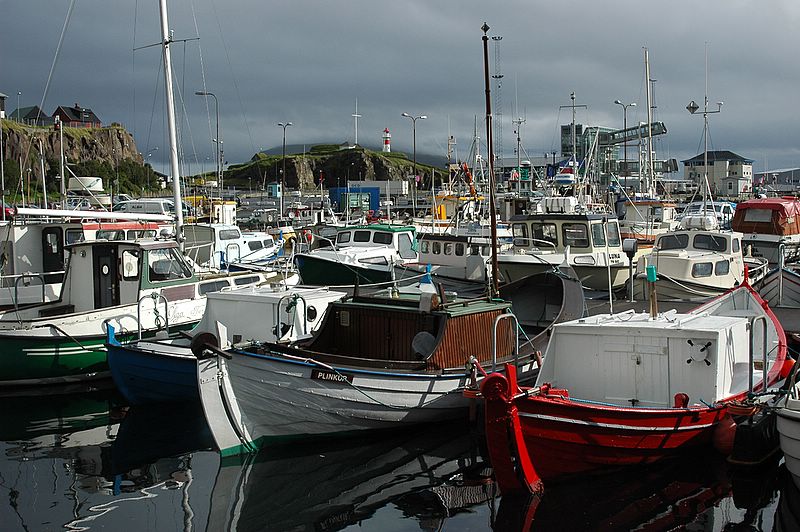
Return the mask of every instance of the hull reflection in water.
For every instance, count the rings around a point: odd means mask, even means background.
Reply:
[[[460,424],[433,429],[419,430],[417,435],[396,435],[368,439],[330,442],[288,447],[267,448],[257,454],[224,459],[217,476],[212,499],[208,530],[335,530],[373,518],[377,512],[392,504],[402,510],[405,517],[417,516],[427,530],[432,520],[441,523],[460,508],[487,503],[494,494],[494,487],[488,477],[490,471],[480,459],[475,441]]]
[[[678,530],[684,529],[716,531],[739,530],[769,530],[772,526],[765,526],[772,518],[777,473],[779,460],[768,461],[755,468],[733,469],[720,455],[710,452],[699,452],[690,456],[663,461],[659,463],[615,470],[599,475],[586,475],[548,484],[542,495],[529,498],[508,496],[501,499],[493,529],[497,531],[536,530]]]

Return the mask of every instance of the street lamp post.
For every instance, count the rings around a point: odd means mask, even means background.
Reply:
[[[417,179],[416,152],[416,121],[419,119],[427,119],[427,115],[414,116],[407,113],[403,112],[401,116],[411,119],[412,123],[412,138],[413,160],[414,187],[412,196],[414,213],[416,214],[416,195]]]
[[[22,92],[20,91],[18,91],[17,96],[18,96],[17,101],[18,99],[17,112],[17,122],[22,122],[21,118],[20,107],[20,100]]]
[[[203,96],[210,96],[214,98],[215,104],[216,126],[216,136],[213,140],[216,145],[216,166],[217,184],[221,187],[222,178],[221,171],[221,147],[220,149],[221,141],[219,131],[219,112],[218,99],[214,93],[206,91],[196,91],[194,95]],[[221,189],[220,191],[220,197],[221,195]]]
[[[284,216],[284,202],[285,186],[286,164],[286,128],[293,125],[292,122],[280,122],[276,125],[283,128],[282,160],[281,188],[280,195],[280,212],[279,216]]]
[[[637,105],[635,101],[627,104],[618,99],[613,102],[623,108],[623,131],[627,130],[627,111],[628,107],[634,107]],[[627,178],[629,174],[627,163],[627,133],[624,133],[625,136],[623,144],[623,158],[625,170],[624,173],[624,186],[627,190]]]

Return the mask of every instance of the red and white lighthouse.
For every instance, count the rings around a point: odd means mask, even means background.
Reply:
[[[383,134],[383,152],[387,153],[391,152],[390,141],[391,143],[391,135],[388,128],[385,128]]]

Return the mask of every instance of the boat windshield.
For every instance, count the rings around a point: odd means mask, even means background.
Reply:
[[[659,250],[667,250],[684,249],[688,247],[689,238],[687,234],[666,234],[659,237],[656,245]]]
[[[693,245],[695,249],[707,250],[721,252],[725,252],[727,249],[727,239],[723,236],[700,233],[694,236]]]

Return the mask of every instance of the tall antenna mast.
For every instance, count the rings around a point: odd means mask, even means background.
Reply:
[[[503,37],[495,35],[491,37],[494,43],[495,61],[495,71],[492,77],[496,82],[494,110],[495,119],[493,119],[494,125],[494,130],[492,139],[495,147],[494,152],[499,159],[502,159],[504,154],[503,150],[502,107],[502,78],[505,76],[501,73],[500,50],[500,42]]]

